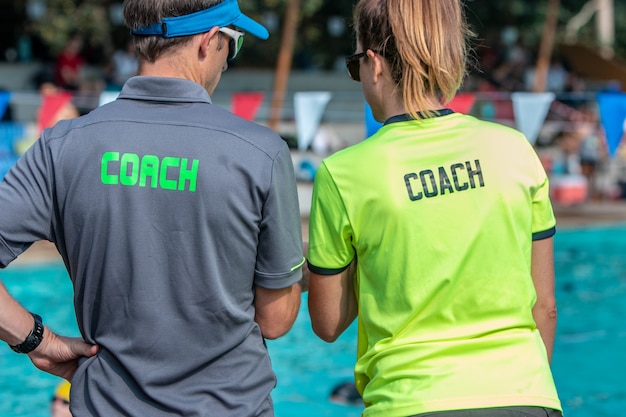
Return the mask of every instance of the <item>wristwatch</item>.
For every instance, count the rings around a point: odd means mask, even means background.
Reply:
[[[42,322],[42,318],[38,315],[33,313],[29,313],[34,317],[34,326],[30,333],[22,343],[14,346],[9,346],[16,352],[25,354],[30,352],[37,348],[43,339],[44,327]]]

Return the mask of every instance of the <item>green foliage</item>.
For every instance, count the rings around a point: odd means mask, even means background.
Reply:
[[[352,52],[355,46],[351,23],[352,9],[357,0],[300,0],[300,15],[294,54],[294,67],[301,68],[332,69],[341,57]],[[110,38],[115,29],[111,27],[107,14],[108,6],[122,0],[45,0],[47,4],[47,16],[34,24],[29,28],[48,45],[53,55],[59,52],[71,32],[79,32],[89,44],[103,47],[105,51],[110,47]],[[548,0],[465,0],[466,13],[472,28],[478,35],[477,42],[497,48],[501,29],[508,25],[517,26],[523,42],[533,53],[539,44],[542,34]],[[271,68],[275,66],[281,42],[284,14],[289,0],[240,0],[240,7],[247,14],[270,27],[270,40],[262,41],[250,36],[246,38],[243,52],[234,65],[242,67],[262,67]],[[626,57],[626,1],[614,1],[616,40],[615,48],[618,56]],[[559,13],[559,29],[557,33],[557,42],[562,40],[566,23],[577,14],[588,0],[561,0],[561,9]],[[593,46],[597,44],[594,20],[585,25],[579,32],[579,41]],[[329,21],[344,18],[344,32],[334,36],[328,30]]]
[[[30,29],[42,39],[50,49],[53,55],[58,54],[65,44],[72,33],[77,33],[83,36],[87,43],[105,46],[110,45],[110,38],[111,26],[108,18],[106,6],[101,1],[95,0],[79,2],[71,0],[46,0],[47,9],[44,18],[32,24]]]
[[[548,0],[465,0],[466,12],[472,28],[479,36],[479,40],[493,47],[497,47],[499,32],[505,25],[513,25],[518,27],[523,44],[533,51],[537,48],[541,39],[548,4]],[[614,1],[615,31],[616,29],[615,46],[617,55],[626,56],[626,2],[620,1]],[[589,0],[561,0],[558,21],[558,28],[555,41],[558,43],[563,41],[567,22],[578,13]],[[595,15],[589,22],[582,27],[578,34],[578,41],[593,47],[597,46]]]
[[[252,10],[258,13],[268,12],[275,12],[281,14],[283,13],[289,0],[240,0],[239,3],[240,7],[246,14],[250,14]],[[317,12],[324,4],[328,0],[300,0],[300,11],[303,16],[309,16]]]
[[[297,36],[295,40],[294,63],[295,68],[318,68],[327,69],[331,67],[336,57],[352,47],[350,28],[346,26],[344,37],[340,39],[333,38],[328,34],[327,27],[329,17],[337,15],[347,17],[351,15],[353,0],[300,0]],[[266,41],[262,41],[247,36],[242,53],[236,64],[241,67],[274,67],[279,52],[284,24],[284,17],[287,6],[288,0],[240,0],[240,8],[246,13],[268,26],[270,30],[270,38]],[[268,23],[272,15],[279,24],[275,27]]]
[[[350,53],[355,47],[351,24],[352,10],[356,0],[301,0],[301,13],[294,60],[295,67],[330,69],[334,67],[336,61],[342,56]],[[521,35],[521,41],[532,53],[536,52],[542,36],[548,1],[544,0],[465,0],[466,13],[472,29],[477,35],[476,46],[485,45],[498,49],[500,33],[504,27],[509,25],[517,27]],[[270,40],[263,42],[252,39],[246,39],[248,49],[242,54],[240,65],[273,67],[280,46],[282,19],[288,0],[240,0],[242,9],[253,14],[262,21],[267,12],[274,13],[279,17],[281,24],[277,30],[272,31]],[[615,48],[617,56],[626,56],[626,1],[615,1]],[[579,12],[588,0],[561,0],[556,43],[563,40],[565,24]],[[593,46],[597,44],[595,22],[593,18],[579,31],[579,41]],[[328,19],[332,16],[344,17],[345,23],[345,32],[338,38],[330,35],[327,30]]]

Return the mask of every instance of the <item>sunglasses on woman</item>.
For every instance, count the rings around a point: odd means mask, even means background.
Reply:
[[[244,33],[236,30],[225,27],[223,27],[218,30],[230,37],[229,44],[229,49],[228,60],[232,60],[236,57],[240,50],[243,44],[244,38]]]
[[[367,49],[366,51],[358,53],[345,57],[345,61],[346,65],[350,78],[357,82],[361,82],[360,75],[360,59],[367,55],[367,51],[371,51],[378,55],[385,56],[376,50]]]
[[[360,59],[366,56],[367,52],[361,52],[345,57],[345,61],[349,76],[353,80],[357,82],[361,82],[360,75]]]

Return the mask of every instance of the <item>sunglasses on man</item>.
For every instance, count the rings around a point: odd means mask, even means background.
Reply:
[[[225,27],[219,28],[219,31],[225,34],[229,37],[229,48],[228,61],[233,60],[237,55],[241,49],[244,39],[244,33],[236,30]]]

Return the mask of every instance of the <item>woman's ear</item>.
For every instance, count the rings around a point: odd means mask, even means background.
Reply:
[[[380,77],[383,77],[385,69],[387,66],[386,60],[380,55],[376,53],[369,49],[367,51],[368,63],[371,67],[372,75],[372,80],[375,82],[379,81]]]

